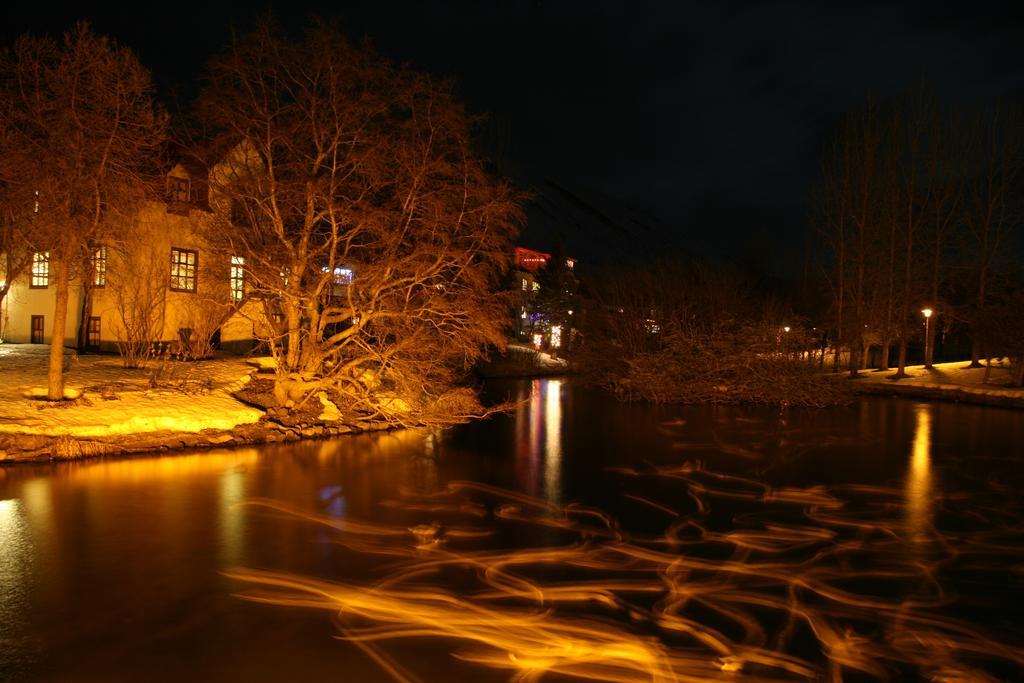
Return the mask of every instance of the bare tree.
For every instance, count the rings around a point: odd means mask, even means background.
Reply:
[[[840,340],[845,341],[850,353],[850,376],[857,376],[858,362],[866,367],[871,346],[878,343],[881,353],[880,369],[888,369],[891,344],[898,343],[898,362],[894,380],[906,377],[907,346],[916,329],[918,305],[930,300],[935,307],[946,270],[944,246],[953,227],[960,196],[953,157],[958,150],[946,118],[940,114],[934,101],[922,91],[917,97],[906,97],[885,108],[869,106],[843,129],[826,168],[822,231],[833,252],[836,285],[833,290]],[[930,362],[931,338],[926,340],[926,360]]]
[[[992,275],[1011,230],[1018,226],[1020,211],[1019,181],[1024,159],[1024,139],[1021,132],[1021,118],[1019,113],[997,107],[986,117],[978,117],[973,125],[971,146],[976,155],[974,165],[977,171],[965,184],[963,207],[963,218],[971,245],[971,269],[974,274],[973,303],[969,317],[972,329],[971,367],[980,367],[980,359],[989,353],[985,348],[982,321],[989,319],[986,310],[989,303]]]
[[[160,350],[157,344],[163,333],[167,291],[166,280],[166,260],[163,254],[131,244],[122,243],[111,250],[111,257],[116,259],[116,267],[111,269],[107,287],[112,296],[117,315],[114,324],[115,335],[119,340],[116,345],[125,368],[143,368]]]
[[[291,384],[329,386],[358,411],[373,418],[404,421],[474,410],[453,380],[491,345],[503,343],[507,304],[496,291],[508,262],[520,212],[512,188],[493,177],[471,149],[471,120],[456,101],[449,84],[388,64],[367,48],[350,46],[338,30],[325,24],[313,27],[302,41],[287,41],[266,23],[213,61],[199,108],[200,122],[215,135],[222,160],[211,175],[212,202],[219,203],[220,224],[212,231],[222,250],[244,258],[251,296],[263,299],[271,329],[266,340],[278,361],[279,397],[292,396]]]
[[[707,264],[664,261],[653,264],[619,267],[605,270],[587,286],[594,298],[585,318],[582,343],[574,356],[586,378],[625,399],[683,403],[758,403],[801,406],[821,406],[847,401],[846,386],[820,373],[814,359],[805,354],[805,333],[788,310],[760,292],[756,281],[735,270]]]
[[[48,380],[48,397],[54,401],[63,397],[63,340],[71,280],[90,248],[105,233],[113,232],[133,220],[137,206],[151,194],[158,174],[157,154],[164,140],[165,116],[153,102],[150,76],[131,51],[92,33],[87,24],[79,24],[59,42],[47,37],[22,36],[0,59],[0,115],[4,133],[0,140],[0,182],[3,188],[3,209],[20,221],[31,217],[33,233],[54,264],[55,305]]]
[[[871,104],[844,124],[825,166],[825,183],[822,195],[822,224],[820,229],[833,254],[835,275],[833,287],[836,347],[834,369],[839,370],[839,346],[846,345],[849,351],[848,368],[851,377],[856,377],[866,360],[870,347],[870,341],[879,326],[877,322],[878,280],[875,270],[878,259],[879,232],[883,222],[882,178],[880,172],[886,144],[887,129],[879,109]]]

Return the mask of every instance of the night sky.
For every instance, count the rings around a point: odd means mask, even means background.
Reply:
[[[137,12],[78,4],[64,7],[32,2],[4,3],[0,36],[5,44],[22,31],[60,33],[80,18],[89,18],[95,29],[135,49],[154,74],[164,101],[188,101],[208,54],[225,44],[231,26],[243,28],[268,7],[288,28],[299,28],[310,14],[337,17],[354,38],[369,37],[381,54],[439,75],[453,76],[471,111],[490,114],[481,145],[503,171],[536,197],[522,242],[547,249],[555,235],[563,237],[571,252],[591,262],[677,251],[743,261],[779,275],[803,262],[811,201],[825,146],[843,116],[862,105],[869,94],[884,100],[925,82],[944,100],[969,110],[997,100],[1024,102],[1024,22],[1014,3],[907,3],[895,8],[888,3],[784,3],[486,2],[473,3],[295,2],[234,7],[167,2],[140,3]]]

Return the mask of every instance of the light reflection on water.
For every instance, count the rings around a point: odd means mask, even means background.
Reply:
[[[544,422],[546,438],[544,455],[545,489],[545,497],[549,502],[558,503],[561,499],[561,484],[562,450],[561,436],[562,422],[562,409],[561,394],[562,380],[552,379],[546,382],[544,388],[545,397]]]
[[[16,499],[3,499],[0,493],[0,662],[5,649],[18,658],[25,639],[26,624],[24,617],[28,609],[28,595],[33,565],[33,548],[26,528],[27,524],[23,501]],[[0,666],[0,676],[4,672]]]
[[[536,379],[520,388],[517,397],[519,404],[515,411],[516,433],[516,469],[519,488],[530,495],[545,497],[549,502],[557,503],[561,499],[562,441],[563,415],[562,410],[562,379]]]
[[[915,407],[915,428],[905,485],[907,525],[910,538],[917,543],[928,539],[932,525],[932,512],[935,495],[933,490],[931,457],[932,443],[932,417],[933,407],[928,404],[920,404]]]
[[[201,661],[205,677],[283,680],[324,677],[345,669],[357,680],[388,680],[380,660],[419,670],[420,680],[446,680],[457,662],[466,681],[557,671],[580,677],[621,680],[741,679],[768,673],[787,679],[812,679],[857,668],[875,674],[980,675],[985,665],[1004,678],[1020,673],[1020,662],[1002,648],[1024,643],[1024,634],[1011,630],[996,636],[965,606],[991,603],[1005,624],[1017,618],[1013,596],[1024,599],[1017,456],[1008,476],[996,468],[1023,431],[1021,415],[959,406],[868,401],[859,410],[786,415],[727,409],[664,409],[607,402],[558,379],[514,384],[511,397],[525,400],[508,416],[446,432],[424,430],[276,447],[7,469],[0,478],[0,673],[39,671],[52,677],[195,678],[190,661]],[[316,586],[322,606],[364,615],[355,622],[339,619],[347,636],[371,634],[376,644],[357,650],[331,640],[331,627],[304,611],[275,613],[232,597],[243,585],[220,574],[235,567],[279,570],[290,597]],[[413,626],[429,638],[425,651],[389,638]],[[238,504],[256,497],[280,506],[275,510]],[[259,584],[270,576],[242,570],[234,575]],[[925,540],[937,540],[934,558],[916,552]],[[317,514],[315,528],[296,520]],[[944,612],[956,603],[958,621]]]

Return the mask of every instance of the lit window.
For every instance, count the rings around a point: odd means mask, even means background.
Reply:
[[[91,257],[91,262],[93,278],[93,286],[99,288],[106,286],[107,258],[106,247],[102,246],[94,250]]]
[[[566,260],[566,265],[568,269],[573,270],[575,265],[575,260],[571,258],[567,259]]]
[[[196,281],[198,254],[193,250],[171,248],[170,289],[174,291],[196,292]]]
[[[168,178],[168,200],[175,202],[188,202],[190,198],[190,179],[170,176]]]
[[[333,271],[333,282],[330,293],[328,297],[328,303],[333,304],[337,304],[341,302],[345,299],[347,287],[351,284],[354,278],[354,273],[352,269],[344,267],[336,267]],[[327,267],[323,270],[327,273]]]
[[[334,268],[334,284],[345,285],[351,284],[354,276],[353,269],[341,267]]]
[[[522,290],[527,292],[528,288],[528,282],[526,278],[522,278]]]
[[[33,256],[30,288],[44,288],[48,287],[49,281],[50,259],[49,252],[35,252]]]
[[[551,327],[550,334],[550,339],[551,347],[556,349],[561,347],[562,337],[562,327],[558,325]]]
[[[244,257],[232,256],[231,261],[230,278],[231,294],[233,301],[239,301],[244,298],[245,284],[245,261]]]

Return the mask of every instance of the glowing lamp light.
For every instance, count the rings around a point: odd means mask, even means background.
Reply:
[[[784,326],[783,328],[784,332],[789,333],[791,329],[790,326]]]
[[[933,310],[929,308],[925,308],[921,310],[921,312],[925,318],[929,318],[933,315]]]
[[[543,339],[542,335],[538,333],[533,335],[533,344],[538,351],[541,347]]]
[[[551,326],[551,346],[554,348],[560,348],[562,339],[562,329],[561,325]]]

